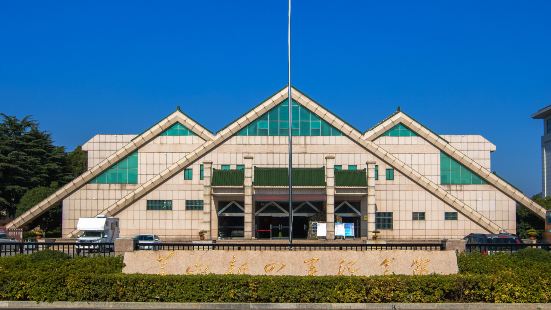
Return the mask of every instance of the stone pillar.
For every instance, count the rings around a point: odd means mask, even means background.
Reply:
[[[251,239],[255,237],[254,230],[254,218],[253,193],[252,183],[253,179],[253,156],[244,156],[244,164],[245,168],[244,173],[244,239]]]
[[[203,166],[204,176],[203,181],[204,195],[203,193],[204,210],[209,213],[210,219],[210,240],[218,240],[218,217],[216,205],[213,200],[212,190],[211,186],[212,170],[212,161],[204,161]]]
[[[367,235],[368,239],[372,239],[373,233],[375,230],[376,203],[375,188],[375,162],[367,162],[368,185],[367,188]]]
[[[329,155],[325,157],[326,161],[326,218],[327,232],[326,239],[331,240],[335,239],[334,232],[334,220],[335,216],[334,212],[335,192],[334,166],[335,162],[335,155]]]

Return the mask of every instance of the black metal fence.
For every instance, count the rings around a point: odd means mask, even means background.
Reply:
[[[430,250],[435,251],[446,250],[445,242],[440,243],[403,243],[371,244],[341,244],[337,243],[305,244],[293,244],[292,250],[303,251],[338,251],[342,250],[359,251],[386,250]],[[158,243],[156,244],[142,244],[137,246],[137,249],[158,250],[229,250],[233,251],[246,250],[265,251],[290,250],[289,244],[257,243]]]
[[[114,243],[86,243],[64,242],[4,242],[0,244],[0,257],[35,253],[44,250],[52,250],[62,252],[74,257],[75,256],[107,256],[114,255]]]
[[[470,253],[474,253],[478,252],[480,253],[489,255],[499,253],[514,253],[526,248],[541,249],[548,251],[551,251],[551,244],[502,244],[487,243],[483,244],[466,244],[466,252]]]

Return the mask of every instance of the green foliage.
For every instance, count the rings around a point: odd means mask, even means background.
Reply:
[[[524,239],[529,237],[528,232],[531,229],[535,229],[540,236],[544,229],[544,220],[537,216],[532,212],[526,208],[522,206],[517,206],[517,220],[516,218],[517,225],[517,233],[519,237]],[[541,197],[541,195],[537,195],[532,197],[532,201],[533,200],[547,210],[551,209],[551,197]]]
[[[80,145],[73,150],[73,151],[68,153],[67,156],[68,162],[71,170],[72,176],[72,178],[75,178],[83,173],[87,170],[87,152],[83,151]]]
[[[37,187],[27,191],[23,196],[17,205],[15,215],[18,216],[22,214],[52,194],[57,190],[57,184],[54,182],[51,187]],[[43,215],[31,223],[28,227],[33,227],[40,226],[42,230],[48,232],[48,236],[59,236],[62,232],[58,229],[61,225],[61,217],[62,211],[61,204],[58,204],[44,213]],[[52,234],[53,230],[57,232],[56,234]]]
[[[0,211],[9,216],[13,216],[16,211],[16,206],[27,190],[41,186],[49,186],[53,182],[66,183],[72,178],[67,164],[66,155],[63,147],[54,146],[48,133],[40,130],[38,123],[28,116],[21,119],[1,113],[2,120],[0,124]]]
[[[320,277],[210,275],[127,275],[121,273],[123,265],[121,258],[113,257],[81,258],[68,259],[63,255],[51,253],[0,258],[0,300],[18,300],[51,301],[60,300],[79,301],[164,302],[227,302],[264,303],[268,302],[329,303],[401,302],[408,303],[472,302],[517,303],[528,302],[551,303],[551,254],[540,250],[525,250],[511,255],[484,256],[477,254],[463,254],[459,256],[460,275],[452,275],[348,277],[344,276]]]

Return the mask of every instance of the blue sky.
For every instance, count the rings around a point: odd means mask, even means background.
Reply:
[[[4,1],[0,3],[0,112],[18,116],[33,115],[52,135],[56,143],[72,149],[98,133],[139,133],[180,106],[188,114],[214,132],[286,84],[286,41],[287,1],[221,1]],[[329,1],[295,0],[293,7],[293,84],[357,128],[365,130],[393,112],[398,106],[436,132],[443,134],[481,134],[498,146],[493,158],[493,170],[529,194],[539,193],[541,185],[540,140],[543,125],[529,116],[551,102],[551,1]]]

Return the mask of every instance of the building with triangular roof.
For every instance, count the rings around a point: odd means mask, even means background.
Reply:
[[[366,132],[359,131],[301,92],[293,88],[292,106],[293,122],[289,122],[287,88],[283,88],[214,135],[179,109],[139,135],[97,135],[82,146],[88,153],[88,170],[80,176],[37,205],[8,224],[8,228],[22,227],[59,202],[63,202],[63,218],[62,231],[64,238],[77,236],[77,218],[105,215],[119,218],[122,237],[148,233],[156,234],[164,240],[197,240],[204,231],[210,239],[263,239],[286,238],[289,233],[288,221],[287,136],[290,129],[293,136],[293,207],[294,213],[293,238],[312,238],[317,223],[326,223],[326,238],[335,239],[335,223],[348,223],[356,238],[369,238],[378,230],[380,238],[391,240],[412,240],[459,239],[471,233],[516,233],[516,205],[521,204],[543,218],[546,211],[508,183],[491,172],[491,153],[497,148],[480,135],[438,135],[403,112],[397,111]]]

